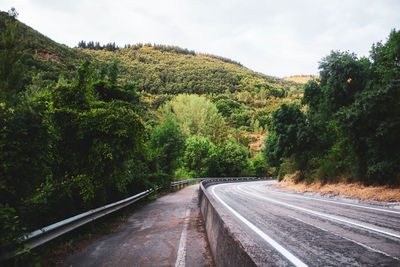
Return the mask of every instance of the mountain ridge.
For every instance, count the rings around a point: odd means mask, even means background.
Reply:
[[[58,43],[23,23],[18,21],[19,29],[19,38],[23,47],[23,55],[22,60],[28,67],[27,79],[23,82],[25,86],[31,82],[28,78],[39,72],[43,72],[43,79],[48,81],[57,82],[60,76],[72,77],[77,66],[84,60],[91,59],[98,68],[103,64],[109,64],[117,59],[121,65],[120,80],[124,82],[131,81],[137,82],[140,90],[156,94],[166,94],[193,93],[198,94],[221,93],[227,90],[233,92],[246,90],[258,92],[263,89],[275,96],[284,96],[291,88],[298,90],[300,86],[296,83],[288,82],[281,79],[252,71],[234,60],[204,53],[197,53],[191,50],[174,46],[144,44],[129,45],[125,48],[119,48],[114,51],[74,48]],[[5,28],[5,20],[8,13],[0,11],[0,30]]]

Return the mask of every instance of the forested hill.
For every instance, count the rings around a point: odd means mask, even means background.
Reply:
[[[82,51],[102,63],[109,63],[115,60],[119,61],[121,68],[121,79],[125,81],[132,80],[139,82],[139,89],[154,94],[162,93],[167,94],[192,93],[201,94],[218,93],[222,93],[229,89],[230,92],[245,91],[257,91],[264,90],[271,95],[279,97],[284,96],[291,88],[296,89],[297,84],[292,82],[287,82],[280,79],[254,72],[233,61],[215,56],[196,53],[175,47],[170,47],[159,45],[139,44],[126,48],[118,49],[112,52],[104,50],[97,50],[83,49]]]
[[[271,112],[286,102],[300,103],[299,85],[254,72],[229,59],[196,53],[182,48],[159,45],[131,45],[120,49],[113,43],[102,46],[91,41],[87,47],[82,40],[75,49],[59,44],[18,21],[18,14],[14,8],[7,13],[0,12],[0,252],[18,249],[20,237],[26,233],[94,208],[128,197],[151,187],[161,186],[168,191],[170,181],[201,177],[270,176],[270,170],[260,150]]]
[[[107,51],[107,46],[99,50],[92,49],[72,48],[57,43],[22,23],[18,23],[20,44],[24,53],[22,61],[27,68],[27,74],[24,78],[24,85],[31,83],[29,78],[40,71],[43,80],[56,82],[62,74],[69,79],[82,59],[90,59],[99,68],[116,60],[119,62],[120,72],[119,80],[123,82],[134,81],[139,85],[139,91],[144,91],[153,94],[168,94],[191,93],[201,94],[222,93],[228,90],[232,92],[243,91],[266,91],[268,95],[283,97],[291,90],[299,89],[299,85],[295,83],[286,81],[254,72],[229,59],[208,55],[195,53],[186,49],[157,45],[142,44],[130,45],[126,48],[108,49],[113,51]],[[5,20],[8,16],[7,12],[0,12],[0,31],[5,29]]]
[[[12,8],[8,13],[0,12],[0,251],[16,250],[23,234],[94,208],[113,202],[155,186],[169,187],[170,181],[198,177],[276,176],[280,178],[293,174],[306,181],[338,181],[342,179],[362,181],[368,184],[400,184],[399,123],[400,119],[399,54],[400,32],[393,30],[386,43],[377,43],[371,50],[371,59],[359,58],[349,52],[333,52],[320,62],[320,77],[305,84],[304,91],[299,84],[256,73],[231,60],[215,56],[200,54],[182,48],[159,45],[129,45],[120,49],[113,43],[102,46],[98,43],[81,41],[76,49],[58,44],[17,20],[18,13]]]
[[[87,58],[85,54],[78,50],[70,48],[64,45],[57,43],[40,33],[26,25],[17,21],[17,36],[18,44],[13,49],[23,53],[21,59],[22,63],[26,66],[23,84],[25,85],[31,82],[30,78],[40,72],[42,73],[44,80],[57,81],[61,73],[64,75],[70,76],[75,70],[80,63],[81,60]],[[5,31],[8,14],[5,12],[0,11],[0,32]],[[5,47],[0,47],[2,49]]]

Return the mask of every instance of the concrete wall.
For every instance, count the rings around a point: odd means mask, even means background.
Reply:
[[[224,216],[229,216],[229,214],[221,214],[223,209],[219,209],[219,213],[215,207],[222,205],[216,201],[206,189],[206,185],[200,182],[199,199],[201,212],[204,220],[209,243],[214,261],[217,266],[227,266],[231,267],[238,266],[257,266],[246,251],[244,244],[246,239],[241,239],[240,234],[232,232],[236,229],[232,225],[228,225],[223,221]]]

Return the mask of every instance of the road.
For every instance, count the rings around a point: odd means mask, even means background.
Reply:
[[[127,221],[110,234],[101,237],[78,253],[67,259],[64,266],[158,266],[174,266],[178,267],[189,266],[214,266],[209,249],[198,204],[198,191],[199,185],[193,185],[161,197],[147,204],[132,214]]]
[[[255,257],[257,265],[302,266],[400,266],[400,209],[382,204],[354,201],[346,199],[337,199],[286,192],[268,187],[275,181],[260,181],[255,182],[231,183],[208,186],[207,189],[216,200],[222,204],[219,208],[232,215],[227,219],[234,221],[230,225],[236,225],[248,236],[247,240],[252,240],[244,243]]]

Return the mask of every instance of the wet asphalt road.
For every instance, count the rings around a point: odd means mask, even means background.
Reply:
[[[250,249],[258,259],[256,264],[268,266],[272,265],[323,266],[400,266],[400,211],[399,206],[391,206],[384,203],[375,203],[300,194],[286,192],[268,187],[275,181],[263,181],[259,182],[229,183],[210,186],[206,189],[222,204],[219,208],[227,209],[232,215],[229,219],[240,225],[241,230],[246,232],[253,239],[250,245]]]
[[[161,197],[147,204],[132,214],[127,221],[110,234],[101,237],[78,253],[68,258],[63,266],[82,266],[86,267],[93,266],[162,266],[213,266],[212,260],[207,241],[204,226],[198,205],[198,191],[199,185],[193,185]]]

